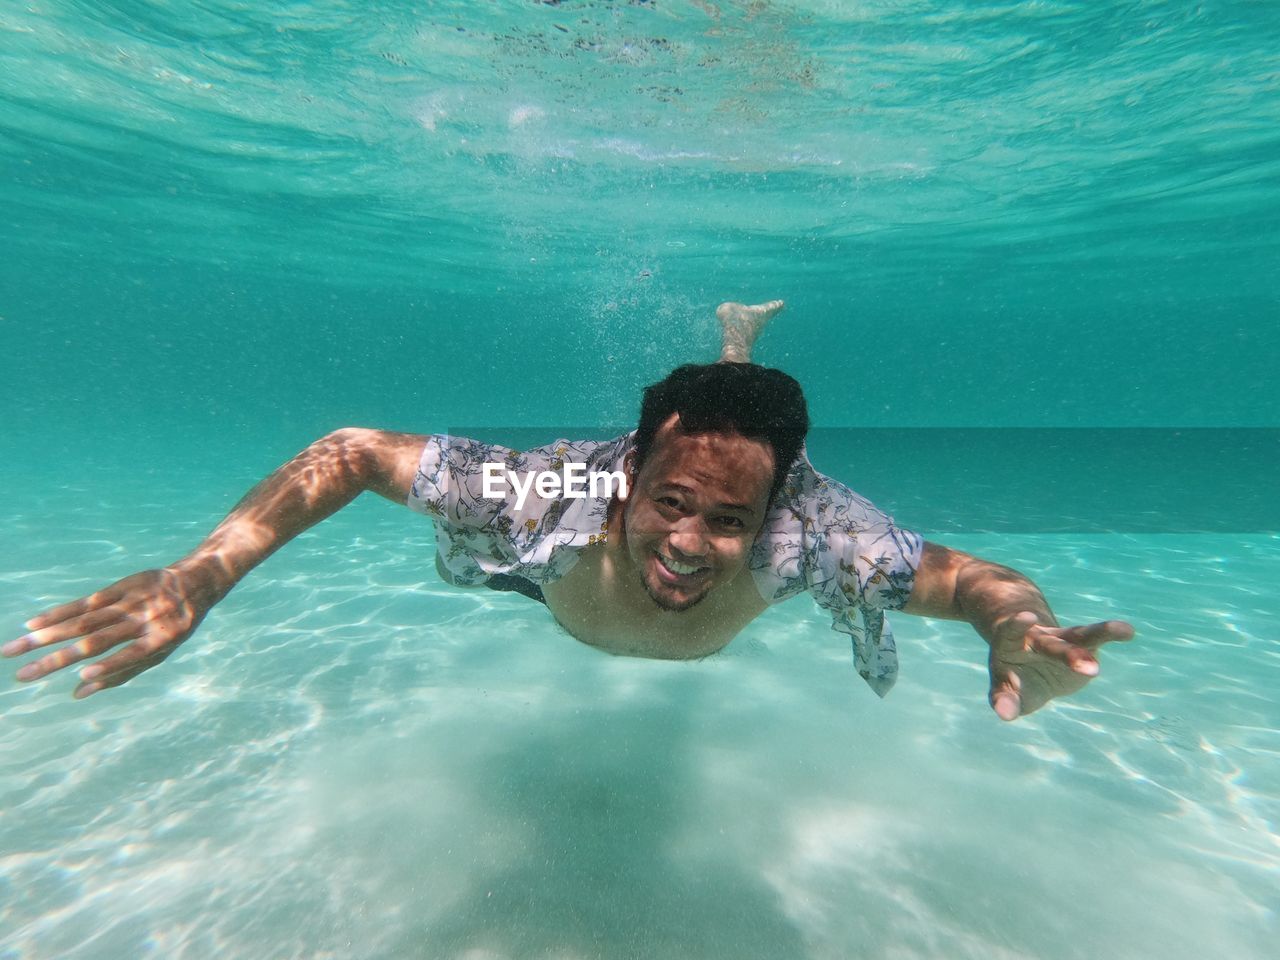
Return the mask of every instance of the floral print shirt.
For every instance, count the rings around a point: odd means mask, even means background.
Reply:
[[[883,612],[906,605],[924,544],[919,535],[895,526],[892,518],[842,484],[815,471],[803,450],[773,500],[749,556],[749,567],[762,598],[772,605],[807,590],[833,618],[833,628],[851,636],[855,668],[877,694],[883,697],[897,680],[898,660],[892,632]],[[606,441],[558,441],[525,452],[448,435],[429,436],[407,503],[409,507],[434,519],[439,557],[459,585],[479,585],[494,574],[516,575],[541,585],[561,578],[574,566],[582,550],[606,539],[609,496],[540,498],[532,489],[519,510],[509,484],[505,499],[484,498],[484,463],[497,463],[520,474],[561,470],[565,463],[584,464],[587,472],[621,471],[623,459],[634,443],[634,433]]]

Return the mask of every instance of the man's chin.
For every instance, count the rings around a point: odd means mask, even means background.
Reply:
[[[656,589],[646,577],[643,581],[646,592],[656,605],[665,611],[678,613],[687,611],[703,600],[710,590],[706,588],[693,595],[673,595],[662,589]]]

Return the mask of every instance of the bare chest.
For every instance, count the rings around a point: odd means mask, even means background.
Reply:
[[[727,645],[744,627],[767,608],[747,570],[686,612],[662,611],[644,592],[639,580],[615,568],[602,549],[588,549],[567,576],[543,587],[547,606],[560,624],[579,641],[617,655],[662,659],[696,659],[712,654]]]

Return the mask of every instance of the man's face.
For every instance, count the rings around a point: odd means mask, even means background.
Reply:
[[[749,550],[764,521],[773,474],[774,454],[768,443],[736,435],[719,433],[690,435],[679,430],[675,414],[659,430],[646,462],[633,482],[625,513],[626,548],[651,599],[666,611],[684,611],[695,605],[716,587],[732,580],[744,568]]]

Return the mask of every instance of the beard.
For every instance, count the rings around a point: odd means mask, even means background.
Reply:
[[[688,611],[702,601],[710,591],[706,590],[687,600],[674,602],[670,599],[657,595],[649,582],[648,577],[642,576],[642,584],[650,599],[661,609],[668,612],[679,613]]]

